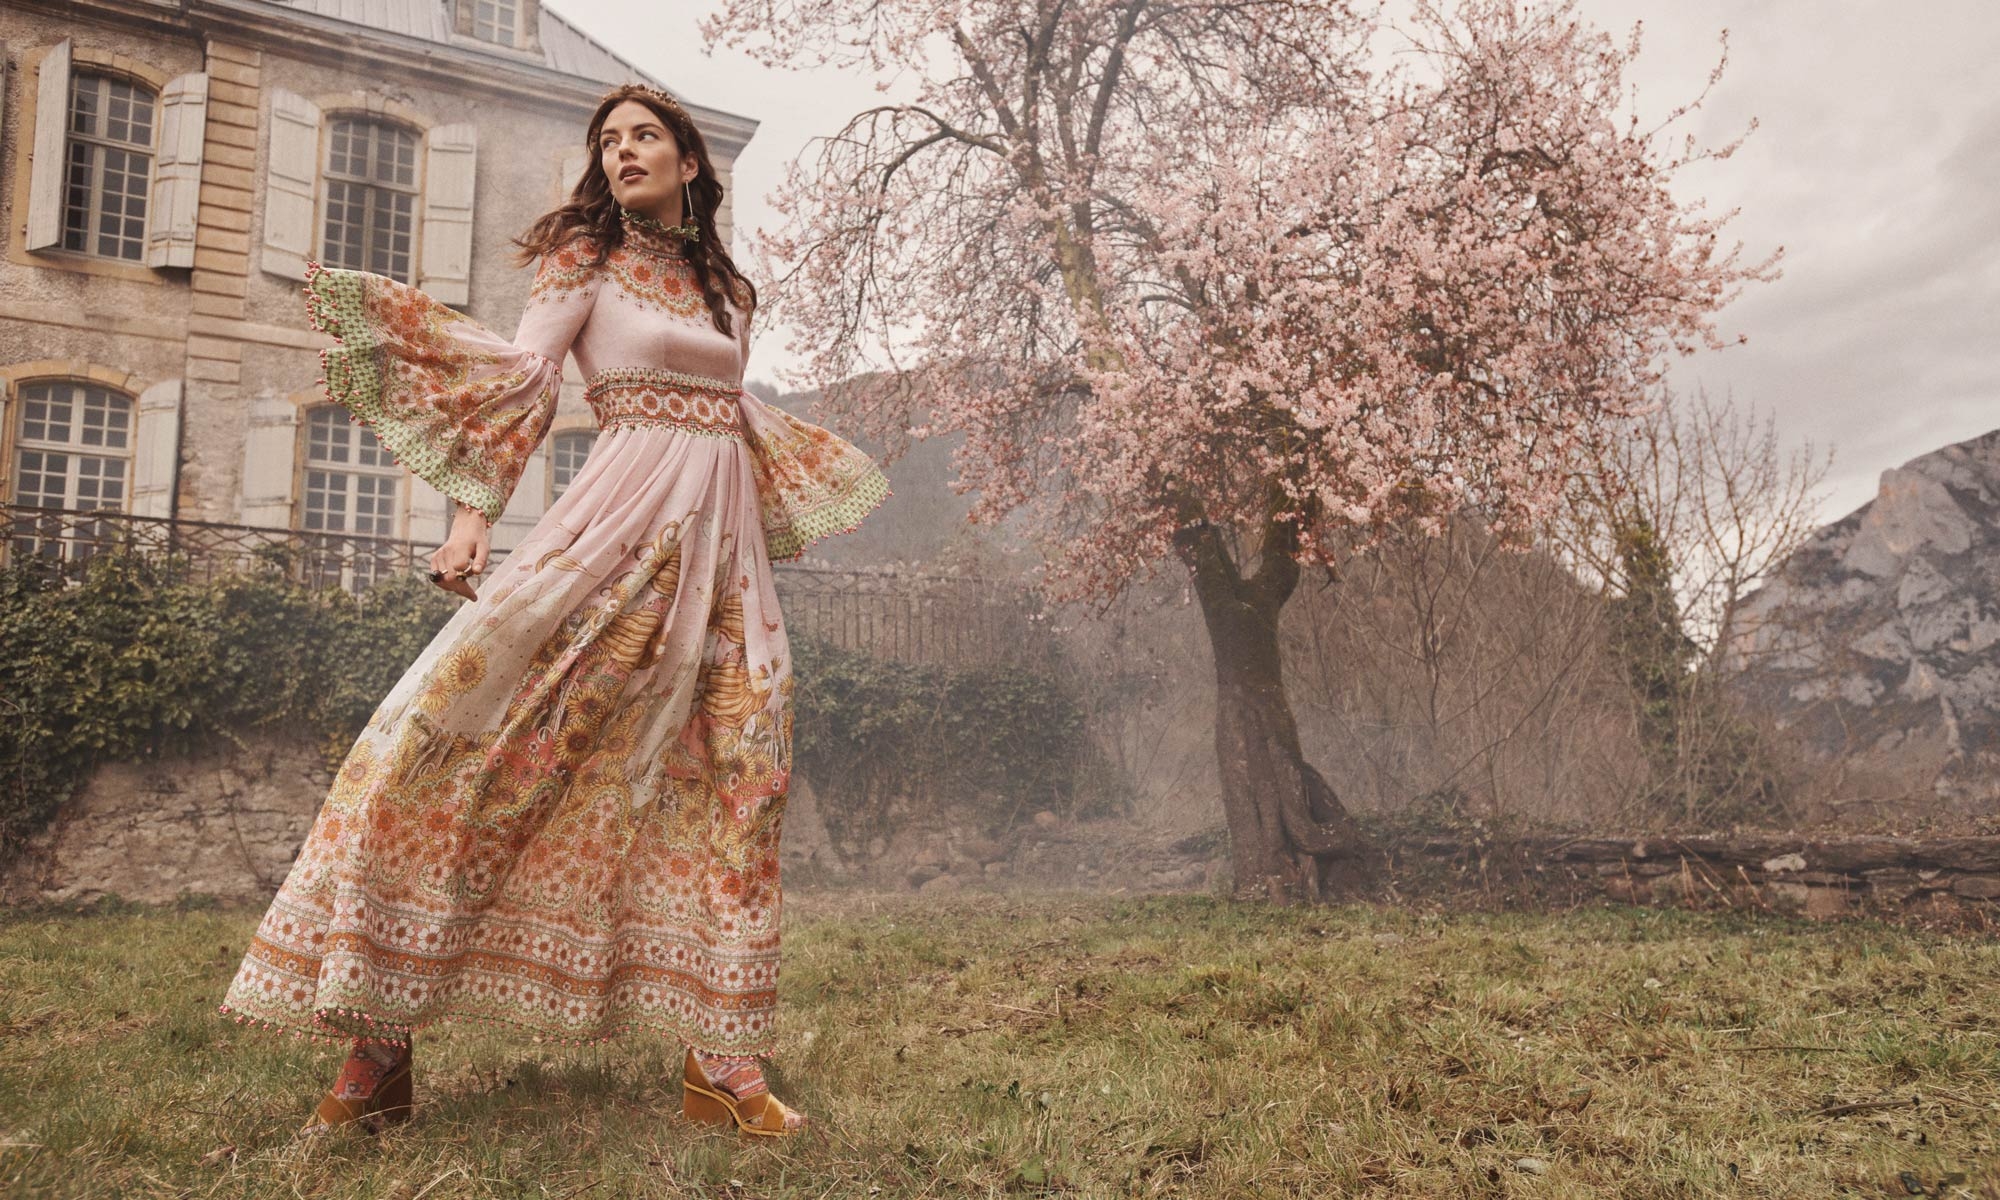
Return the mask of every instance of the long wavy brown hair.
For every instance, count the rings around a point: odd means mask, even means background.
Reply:
[[[624,242],[619,209],[596,146],[609,112],[626,100],[638,101],[654,112],[676,141],[678,153],[695,157],[699,171],[687,187],[701,236],[688,244],[688,256],[716,327],[725,335],[736,336],[726,304],[729,290],[747,314],[757,303],[755,287],[738,269],[717,235],[716,216],[725,192],[714,169],[703,137],[687,112],[642,85],[626,84],[607,92],[597,105],[586,130],[587,164],[563,205],[543,215],[522,235],[514,239],[522,264],[560,248],[579,233],[589,234],[597,249],[592,265],[601,264],[610,251]]]

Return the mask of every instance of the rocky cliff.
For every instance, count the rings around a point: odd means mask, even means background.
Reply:
[[[1801,736],[1813,758],[1830,767],[1831,786],[1852,802],[1903,806],[1925,797],[1960,815],[2000,814],[2000,430],[1929,453],[1884,473],[1877,497],[1847,517],[1818,531],[1809,544],[1784,563],[1774,582],[1751,597],[1732,652],[1750,694]]]

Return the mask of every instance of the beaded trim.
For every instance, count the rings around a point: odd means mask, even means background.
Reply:
[[[586,385],[585,398],[593,410],[600,429],[634,426],[669,427],[700,435],[743,439],[743,429],[737,400],[741,386],[713,378],[659,368],[623,367],[603,370],[592,375]]]
[[[347,1046],[354,1041],[400,1045],[410,1045],[416,1032],[446,1025],[473,1026],[530,1035],[538,1042],[571,1046],[595,1046],[632,1033],[656,1034],[686,1045],[687,1033],[669,1025],[636,1018],[620,1020],[591,1037],[570,1037],[524,1022],[501,1017],[450,1011],[414,1024],[381,1020],[358,1009],[330,1006],[313,1012],[310,1026],[288,1025],[245,1014],[225,1003],[216,1006],[216,1014],[240,1026],[288,1034],[295,1040]],[[760,1055],[771,1053],[773,1046],[758,1043],[753,1052]],[[365,1030],[380,1030],[384,1033],[370,1033]]]
[[[688,235],[674,232],[676,227],[669,227],[657,219],[625,209],[620,206],[620,217],[626,245],[645,250],[671,258],[685,259],[689,257]]]
[[[667,386],[674,386],[723,392],[733,397],[740,391],[740,385],[726,380],[658,367],[631,366],[606,368],[591,374],[586,383],[587,389],[637,383]]]
[[[776,529],[766,526],[768,556],[772,562],[797,561],[811,545],[821,540],[857,529],[863,520],[892,494],[887,477],[872,464],[869,469],[842,489],[840,494],[824,504],[801,513],[788,514],[790,519]]]

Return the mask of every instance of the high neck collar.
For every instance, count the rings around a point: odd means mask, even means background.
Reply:
[[[657,219],[620,207],[620,221],[624,242],[627,247],[646,250],[677,259],[686,259],[687,245],[684,239],[669,232],[667,227]]]

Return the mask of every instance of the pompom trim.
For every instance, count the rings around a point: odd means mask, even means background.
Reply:
[[[727,1044],[691,1042],[683,1030],[667,1025],[628,1020],[615,1024],[599,1035],[588,1037],[563,1036],[523,1022],[494,1017],[448,1011],[430,1019],[412,1023],[386,1021],[356,1009],[328,1006],[313,1009],[311,1027],[284,1024],[242,1013],[225,1003],[217,1005],[217,1014],[243,1026],[290,1034],[294,1039],[346,1046],[356,1041],[400,1045],[410,1041],[414,1032],[442,1025],[470,1025],[529,1035],[538,1042],[573,1046],[595,1046],[631,1033],[655,1033],[708,1054],[769,1055],[775,1050],[775,1040],[768,1038],[760,1042]],[[332,1017],[354,1022],[359,1028],[384,1032],[359,1032],[338,1023]]]
[[[319,350],[320,376],[315,382],[330,400],[348,412],[351,420],[370,429],[398,466],[421,479],[445,495],[481,512],[490,526],[498,521],[509,497],[489,485],[451,470],[434,448],[387,411],[379,369],[366,361],[374,356],[366,331],[349,329],[324,289],[339,270],[308,258],[304,291],[310,327],[335,339],[336,346]],[[525,350],[524,354],[548,363],[548,357]]]
[[[811,546],[828,538],[856,530],[893,492],[886,476],[878,467],[872,467],[856,478],[842,495],[797,515],[782,528],[766,530],[768,559],[773,562],[791,562],[799,560]]]

